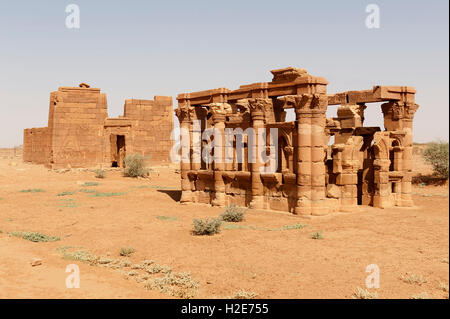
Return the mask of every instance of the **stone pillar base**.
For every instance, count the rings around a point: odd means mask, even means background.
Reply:
[[[222,207],[225,206],[225,193],[219,192],[215,192],[214,195],[214,197],[211,202],[211,205],[214,206]]]
[[[192,202],[192,191],[188,190],[184,191],[182,191],[180,202],[181,203],[185,203]]]
[[[264,207],[264,197],[262,196],[253,196],[251,202],[249,203],[249,207],[252,209],[263,209]]]

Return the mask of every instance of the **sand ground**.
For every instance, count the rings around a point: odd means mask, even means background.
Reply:
[[[182,205],[177,202],[180,195],[179,177],[174,166],[155,166],[149,179],[134,179],[122,177],[119,171],[108,171],[105,179],[96,179],[93,173],[88,171],[52,172],[42,166],[21,163],[20,153],[9,157],[4,149],[0,156],[0,298],[174,298],[169,293],[145,288],[146,283],[162,274],[153,274],[141,282],[130,267],[116,269],[64,258],[64,251],[81,251],[116,260],[127,260],[133,265],[149,259],[178,273],[190,273],[193,280],[198,282],[197,298],[221,298],[230,296],[240,290],[256,293],[259,298],[351,298],[357,287],[365,288],[366,268],[370,263],[378,265],[380,272],[380,288],[367,290],[378,293],[378,298],[406,298],[425,293],[432,298],[448,298],[449,270],[449,186],[413,186],[415,208],[379,209],[365,206],[352,213],[342,213],[307,219],[283,213],[248,210],[245,221],[237,226],[226,224],[220,234],[212,236],[194,236],[190,233],[193,218],[217,217],[224,209],[196,204]],[[31,242],[8,234],[17,231],[35,232],[60,237],[58,242]],[[78,264],[80,271],[80,289],[66,289],[66,267],[70,264]],[[430,170],[417,155],[416,172],[425,173]],[[119,256],[121,247],[134,247],[135,253],[128,257]],[[400,278],[406,274],[423,282],[408,283]],[[324,239],[316,240],[311,238],[311,233],[322,232]],[[35,258],[42,259],[42,265],[33,267],[29,263]],[[20,190],[39,189],[44,192],[25,193]],[[82,186],[86,182],[98,182],[98,186]],[[289,227],[300,223],[307,226],[301,229]]]

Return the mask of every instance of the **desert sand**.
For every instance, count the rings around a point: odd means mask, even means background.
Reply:
[[[225,209],[202,204],[180,204],[178,200],[181,192],[177,164],[154,166],[148,179],[124,178],[119,169],[107,172],[104,179],[95,179],[95,173],[86,170],[52,171],[41,165],[23,164],[20,152],[0,149],[0,298],[175,298],[170,293],[146,288],[146,284],[163,276],[163,271],[143,277],[140,269],[133,270],[133,266],[149,259],[174,273],[190,273],[191,279],[199,283],[194,298],[227,298],[242,290],[261,298],[351,298],[358,287],[365,288],[366,268],[369,264],[377,264],[380,270],[380,288],[367,290],[378,293],[378,298],[411,298],[418,295],[433,298],[448,298],[449,270],[449,184],[439,186],[413,185],[415,207],[383,209],[363,206],[350,213],[335,213],[320,217],[304,218],[281,212],[248,210],[244,221],[237,224],[225,223],[220,234],[209,236],[195,236],[191,234],[193,218],[217,218]],[[83,251],[107,260],[128,261],[130,266],[117,267],[69,259],[63,252]],[[75,263],[80,267],[80,289],[66,289],[66,266]],[[32,242],[9,234],[20,231],[40,233],[61,238],[53,242]],[[432,170],[423,161],[419,152],[415,152],[415,171],[424,175]],[[119,254],[122,247],[132,247],[136,251],[126,258]],[[313,232],[320,232],[324,239],[311,239]],[[42,264],[34,267],[30,264],[35,259],[42,259]],[[405,278],[420,278],[409,282]],[[25,190],[41,190],[33,192],[20,192]]]

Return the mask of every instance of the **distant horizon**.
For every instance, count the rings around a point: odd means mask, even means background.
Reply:
[[[56,3],[50,0],[32,2],[20,1],[0,3],[0,93],[2,109],[0,120],[0,148],[9,148],[23,144],[23,129],[47,126],[50,93],[63,86],[76,86],[83,82],[100,89],[107,95],[109,117],[122,116],[125,99],[152,99],[156,95],[171,96],[176,109],[176,94],[224,87],[235,89],[244,84],[271,81],[270,70],[291,66],[305,69],[312,75],[324,77],[328,80],[328,93],[370,89],[375,85],[413,86],[417,91],[416,102],[420,106],[414,117],[414,142],[423,143],[449,139],[449,64],[448,1],[441,0],[423,1],[366,1],[350,0],[345,2],[325,1],[314,3],[302,1],[281,0],[277,2],[249,0],[245,1],[230,0],[226,2],[200,0],[159,2],[137,1],[122,3],[99,0],[94,2],[85,0],[72,1],[80,7],[80,29],[69,29],[66,25],[66,6],[72,2]],[[379,104],[373,103],[365,111],[366,126],[383,126],[383,116]],[[373,2],[380,8],[380,28],[368,28],[365,21],[368,15],[365,8]],[[330,107],[327,116],[335,116],[337,107]]]

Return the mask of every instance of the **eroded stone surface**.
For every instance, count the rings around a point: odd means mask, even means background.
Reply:
[[[95,88],[91,88],[87,83],[82,83],[77,87],[62,87],[50,94],[50,101],[48,126],[44,128],[25,129],[23,155],[24,161],[45,165],[54,169],[70,168],[123,166],[123,160],[126,155],[138,153],[143,155],[150,161],[168,161],[172,143],[170,136],[173,126],[173,120],[172,97],[157,96],[152,100],[144,100],[130,99],[125,101],[124,115],[117,118],[108,118],[106,94]]]
[[[337,211],[355,211],[358,205],[369,205],[377,207],[402,206],[411,206],[412,144],[412,124],[417,105],[414,101],[415,88],[402,86],[376,86],[368,90],[326,94],[327,79],[313,76],[303,69],[289,67],[272,71],[273,81],[240,86],[236,91],[224,88],[179,94],[176,112],[182,128],[201,135],[205,128],[212,127],[223,133],[226,128],[278,129],[278,170],[270,174],[260,174],[261,163],[249,163],[246,158],[242,164],[236,160],[236,144],[233,145],[233,159],[231,163],[209,163],[190,160],[181,163],[180,170],[182,193],[181,202],[197,202],[221,206],[233,203],[247,207],[286,211],[302,215],[321,215]],[[374,102],[383,102],[384,128],[374,127],[364,127],[364,110]],[[325,118],[328,105],[339,105],[336,118]],[[286,110],[293,108],[297,117],[291,122],[286,122]],[[204,144],[196,151],[191,138],[191,146],[196,156],[204,150]],[[244,156],[248,153],[248,136],[244,136]],[[201,131],[196,132],[193,123],[201,120]],[[335,139],[333,145],[327,145],[332,135]],[[220,144],[224,153],[227,146]]]

